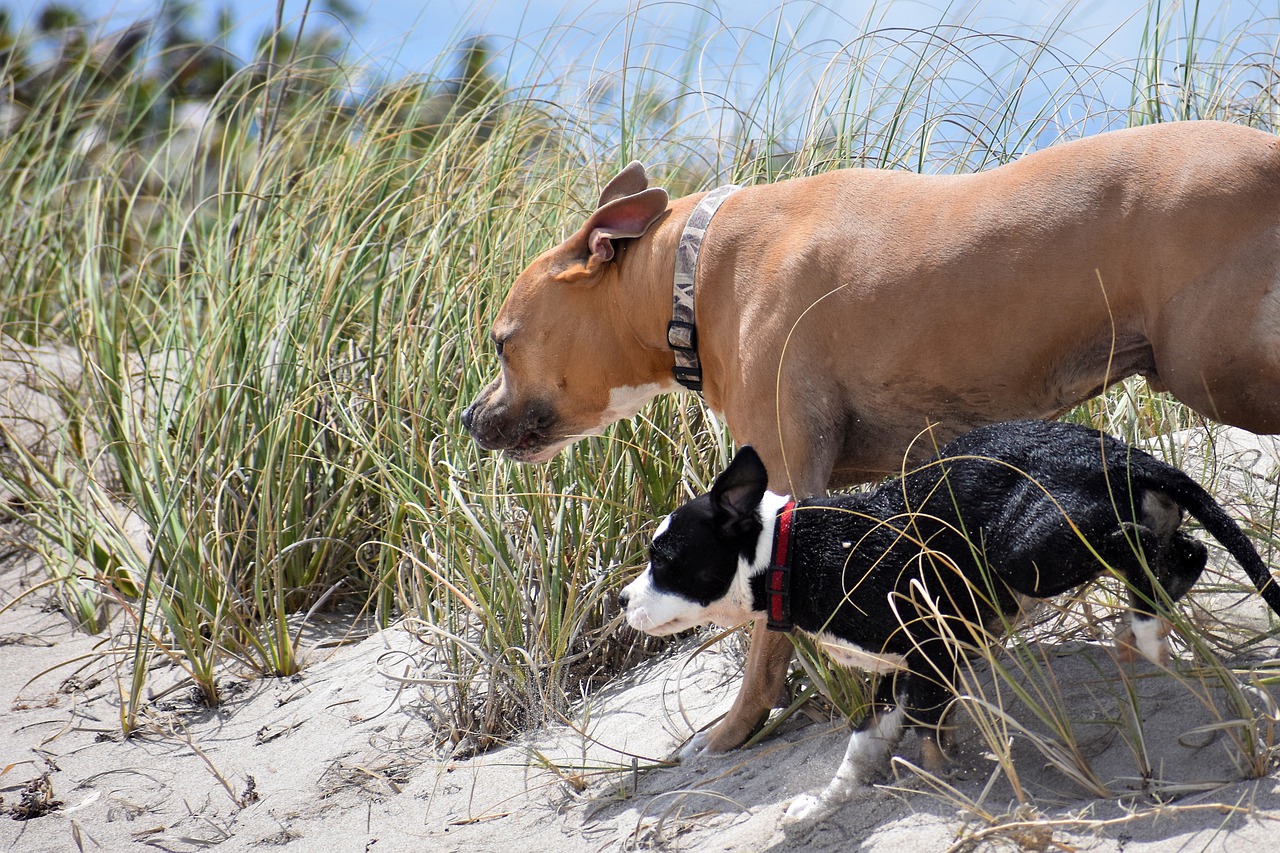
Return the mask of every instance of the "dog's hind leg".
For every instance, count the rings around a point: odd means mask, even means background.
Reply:
[[[1203,544],[1188,537],[1179,530],[1181,511],[1173,501],[1159,492],[1149,491],[1143,495],[1141,506],[1141,523],[1116,534],[1117,541],[1111,549],[1111,564],[1122,571],[1130,587],[1130,605],[1129,624],[1116,636],[1116,653],[1123,662],[1134,662],[1139,655],[1158,665],[1167,665],[1172,657],[1167,643],[1172,625],[1158,613],[1163,601],[1176,602],[1188,592],[1203,572],[1207,559],[1207,550]]]
[[[1115,643],[1118,659],[1131,664],[1140,656],[1158,665],[1167,665],[1172,658],[1167,639],[1172,631],[1172,624],[1162,616],[1152,613],[1149,596],[1134,589],[1131,593],[1129,624],[1117,635]],[[1207,552],[1204,545],[1179,533],[1171,541],[1161,558],[1159,567],[1152,568],[1170,601],[1178,601],[1190,590],[1206,566]]]
[[[1155,584],[1158,579],[1158,568],[1164,561],[1160,553],[1162,544],[1158,536],[1145,526],[1127,524],[1124,529],[1115,533],[1109,547],[1100,549],[1108,564],[1125,582],[1129,590],[1129,609],[1127,622],[1115,636],[1114,644],[1116,655],[1124,663],[1134,663],[1141,657],[1160,666],[1167,665],[1171,659],[1167,638],[1171,630],[1170,623],[1159,614],[1159,602]]]
[[[1275,227],[1276,193],[1268,188],[1268,217],[1254,219],[1261,227],[1250,241],[1225,258],[1218,269],[1208,272],[1192,293],[1173,299],[1163,298],[1152,326],[1152,343],[1157,376],[1148,378],[1198,412],[1213,419],[1260,434],[1280,434],[1280,230]]]
[[[1145,659],[1159,666],[1167,666],[1172,658],[1167,640],[1173,628],[1168,620],[1130,610],[1128,622],[1115,636],[1114,645],[1116,657],[1124,663],[1134,663],[1141,659]]]

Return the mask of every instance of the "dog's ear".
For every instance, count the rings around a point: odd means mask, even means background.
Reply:
[[[634,160],[608,183],[601,192],[597,206],[599,208],[618,198],[637,194],[648,188],[648,181],[643,164],[639,161]]]
[[[767,488],[767,471],[758,454],[749,445],[743,447],[713,484],[710,494],[715,522],[720,531],[729,537],[752,532],[760,523],[757,510]]]
[[[606,263],[613,259],[615,253],[614,240],[641,237],[654,222],[666,212],[668,200],[666,191],[657,187],[644,189],[636,193],[613,198],[598,208],[569,242],[578,258],[554,277],[559,281],[569,283],[580,282],[594,277]]]

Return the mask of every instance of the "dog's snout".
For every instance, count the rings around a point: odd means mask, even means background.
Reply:
[[[473,415],[474,404],[466,406],[461,415],[462,424],[468,432],[472,431],[474,414]]]
[[[551,428],[554,424],[556,420],[556,414],[552,408],[539,406],[530,413],[530,418],[529,429],[532,431],[545,431]]]

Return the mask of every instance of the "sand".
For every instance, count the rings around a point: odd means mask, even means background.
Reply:
[[[664,769],[629,770],[633,755],[644,769],[664,759],[692,728],[728,707],[741,654],[732,642],[693,656],[689,643],[641,666],[595,696],[571,720],[529,734],[519,742],[469,759],[452,760],[440,754],[420,685],[404,685],[396,676],[417,673],[422,641],[400,626],[341,645],[312,648],[304,674],[290,679],[226,679],[224,706],[209,711],[185,687],[155,698],[139,735],[121,740],[116,682],[96,638],[77,633],[36,594],[5,613],[0,641],[0,785],[6,809],[21,803],[23,789],[43,779],[60,807],[32,820],[0,819],[0,847],[26,851],[123,850],[140,843],[170,850],[222,849],[497,851],[517,842],[522,850],[589,851],[659,847],[682,850],[945,850],[968,835],[1033,849],[1154,850],[1272,850],[1280,829],[1280,775],[1269,757],[1263,777],[1243,780],[1227,735],[1208,731],[1228,704],[1221,695],[1197,696],[1199,681],[1166,675],[1145,664],[1120,669],[1102,644],[1053,645],[1051,672],[1071,689],[1071,711],[1090,768],[1115,793],[1098,797],[1049,765],[1029,740],[1015,738],[1011,758],[1031,804],[1022,808],[971,724],[961,723],[952,795],[942,796],[906,767],[808,832],[788,835],[779,825],[788,800],[827,781],[842,754],[847,727],[821,713],[795,715],[775,736],[753,749]],[[1140,717],[1153,779],[1142,779],[1131,743],[1111,722],[1130,708]],[[34,577],[13,566],[0,575],[6,599]],[[1035,716],[1011,701],[1009,711],[1031,725]],[[916,747],[909,736],[900,752],[911,759]]]
[[[1116,662],[1092,611],[1046,622],[1024,647],[1042,661],[1023,677],[1000,679],[980,665],[953,719],[957,727],[952,769],[940,780],[915,772],[916,742],[908,735],[887,778],[814,827],[787,832],[779,820],[793,796],[825,785],[843,754],[848,725],[823,702],[810,703],[758,747],[678,765],[660,766],[693,731],[727,709],[737,687],[743,655],[741,634],[697,652],[707,634],[685,640],[591,696],[567,718],[479,756],[451,757],[432,723],[431,653],[409,622],[380,631],[338,615],[310,629],[303,645],[307,666],[293,679],[263,679],[229,666],[219,687],[227,700],[214,711],[202,705],[173,670],[157,669],[139,732],[122,740],[119,689],[125,661],[111,653],[108,638],[77,632],[55,605],[37,560],[15,548],[0,566],[0,849],[35,851],[162,849],[381,851],[595,851],[625,849],[757,851],[1012,849],[1053,850],[1274,850],[1280,834],[1280,715],[1277,688],[1247,676],[1279,673],[1277,642],[1265,639],[1232,661],[1228,687],[1180,640],[1170,670]],[[1280,454],[1274,441],[1223,429],[1210,447],[1196,430],[1169,440],[1166,450],[1217,491],[1238,517],[1258,512],[1259,496],[1274,495]],[[1187,608],[1206,632],[1231,624],[1236,635],[1267,624],[1257,595],[1219,591],[1211,580]],[[1052,691],[1073,735],[1065,740],[1014,695],[1013,685]],[[1007,712],[1005,730],[984,737],[982,726],[999,724],[998,707]],[[1239,568],[1217,561],[1221,571],[1239,579]]]

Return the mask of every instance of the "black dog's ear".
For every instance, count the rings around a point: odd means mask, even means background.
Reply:
[[[726,535],[737,535],[750,532],[759,524],[757,510],[767,486],[767,471],[760,457],[752,447],[744,446],[713,484],[710,493],[716,526]]]

